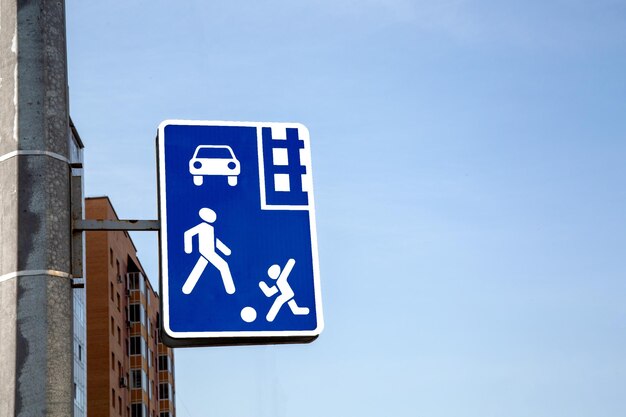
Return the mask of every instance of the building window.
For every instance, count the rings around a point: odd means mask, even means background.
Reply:
[[[117,328],[117,339],[118,345],[121,345],[121,330],[119,326]]]
[[[117,298],[116,302],[117,310],[120,311],[120,295],[118,291],[117,296]]]
[[[148,376],[143,369],[132,369],[131,373],[133,381],[132,389],[142,389],[147,392],[148,388]]]
[[[136,355],[141,354],[141,338],[138,336],[131,336],[130,339],[130,354],[132,355]]]
[[[79,343],[78,346],[78,357],[79,361],[83,362],[82,361],[82,347]]]
[[[114,287],[112,282],[110,282],[110,296],[112,302],[114,299]]]
[[[159,385],[159,399],[161,400],[165,400],[170,398],[171,396],[171,387],[169,383],[162,383],[160,384]]]
[[[131,370],[131,388],[136,389],[141,388],[142,379],[141,374],[141,370]]]
[[[147,417],[147,411],[145,406],[141,403],[134,403],[136,404],[131,404],[131,417]]]
[[[158,367],[159,371],[168,371],[169,369],[169,357],[166,355],[160,355],[159,358],[159,363]]]
[[[164,411],[166,412],[160,412],[160,413],[159,417],[171,417],[171,415],[169,411]]]
[[[141,355],[145,357],[146,355],[146,344],[142,337],[140,336],[131,336],[130,341],[130,354],[133,355]]]
[[[112,389],[112,407],[115,408],[116,404],[116,394],[114,389]]]
[[[129,285],[131,290],[139,290],[140,292],[145,294],[145,282],[143,277],[141,273],[133,273],[131,274],[130,275],[130,281]]]
[[[140,322],[141,323],[145,325],[146,316],[144,307],[140,304],[131,304],[129,310],[129,320],[134,323]]]
[[[111,333],[114,337],[115,333],[115,326],[114,319],[111,315]]]
[[[122,401],[121,397],[118,396],[118,405],[119,415],[123,414],[122,413]]]
[[[111,356],[111,369],[114,370],[115,370],[115,355],[112,351]]]
[[[136,389],[143,389],[144,391],[148,391],[148,380],[146,372],[140,369],[131,370],[131,388]]]
[[[78,320],[80,324],[84,324],[84,306],[82,302],[79,297],[74,297],[74,314],[77,319],[78,317]]]

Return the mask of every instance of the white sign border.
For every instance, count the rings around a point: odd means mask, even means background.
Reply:
[[[267,122],[204,121],[176,119],[169,119],[161,122],[158,128],[157,142],[159,202],[159,217],[161,226],[160,237],[160,247],[161,301],[162,309],[161,313],[163,329],[166,335],[174,339],[178,342],[182,342],[186,339],[203,339],[212,340],[238,338],[291,338],[316,337],[320,335],[324,328],[320,279],[319,260],[315,211],[313,179],[310,139],[309,131],[303,124],[297,123]],[[189,126],[218,126],[253,127],[257,129],[257,146],[260,133],[262,127],[295,128],[306,134],[299,136],[305,143],[305,148],[308,152],[309,172],[312,188],[308,191],[309,201],[307,208],[309,212],[313,271],[317,326],[314,330],[298,331],[289,330],[283,331],[235,331],[213,332],[179,332],[171,330],[169,319],[168,257],[167,238],[167,206],[164,139],[165,128],[170,125]],[[265,185],[260,177],[262,192]],[[262,201],[264,195],[261,191]]]

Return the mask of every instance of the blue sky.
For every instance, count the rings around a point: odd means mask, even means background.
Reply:
[[[297,346],[180,349],[176,352],[178,416],[263,417],[363,416],[486,417],[623,416],[626,412],[623,390],[626,379],[626,286],[624,260],[626,244],[626,112],[626,4],[622,1],[448,1],[372,0],[227,2],[144,0],[107,2],[67,0],[67,16],[71,114],[86,144],[87,195],[109,195],[122,218],[156,219],[155,134],[163,119],[234,120],[302,122],[311,133],[326,330],[313,345]],[[156,234],[133,234],[144,266],[156,286],[158,263]]]

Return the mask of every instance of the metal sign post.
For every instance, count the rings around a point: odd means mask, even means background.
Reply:
[[[34,0],[30,1],[0,0],[0,301],[0,416],[44,416],[65,417],[73,415],[73,364],[71,250],[69,126],[64,1]]]

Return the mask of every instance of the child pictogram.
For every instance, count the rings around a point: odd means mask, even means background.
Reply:
[[[289,259],[282,271],[279,265],[275,264],[268,269],[268,275],[271,279],[276,280],[276,284],[270,287],[263,281],[259,282],[259,286],[267,298],[271,297],[277,293],[279,293],[268,313],[266,319],[269,323],[273,321],[283,305],[287,303],[294,315],[309,315],[309,308],[305,307],[299,307],[294,298],[294,293],[291,287],[287,281],[288,277],[296,263],[294,259]]]
[[[226,291],[229,295],[235,293],[235,287],[228,263],[217,253],[216,249],[227,256],[231,256],[231,250],[219,239],[215,237],[215,231],[212,225],[217,219],[217,214],[209,208],[203,208],[199,210],[199,215],[203,222],[184,232],[184,250],[186,254],[191,254],[193,250],[193,237],[198,234],[198,251],[201,255],[182,288],[183,294],[190,294],[194,288],[200,277],[209,263],[213,264],[219,271]]]

